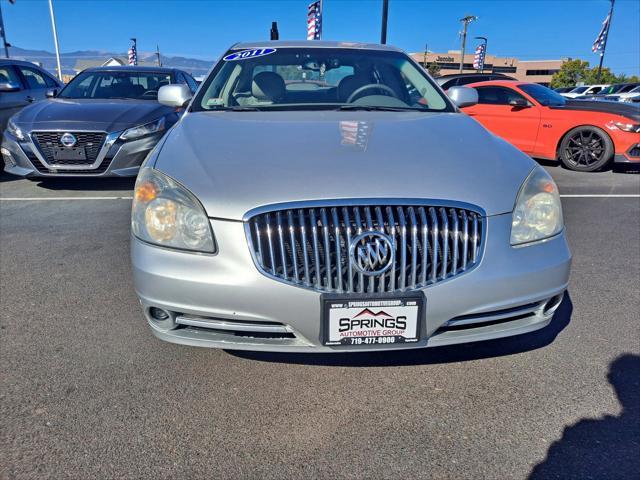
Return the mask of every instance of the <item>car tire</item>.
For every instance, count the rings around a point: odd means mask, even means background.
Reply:
[[[580,126],[569,131],[564,137],[559,148],[559,159],[566,168],[576,171],[590,172],[602,169],[609,164],[613,157],[614,153],[614,146],[612,140],[602,129],[592,126]]]

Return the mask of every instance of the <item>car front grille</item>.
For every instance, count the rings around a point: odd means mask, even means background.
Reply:
[[[484,219],[479,209],[460,208],[443,205],[423,205],[419,204],[400,205],[322,206],[315,208],[295,208],[260,212],[250,217],[244,224],[254,261],[263,274],[297,286],[323,292],[366,293],[371,292],[400,292],[425,287],[467,272],[479,262],[482,249]],[[362,274],[353,264],[351,257],[351,243],[357,235],[371,231],[383,232],[391,242],[393,253],[388,270],[376,275]]]
[[[54,147],[63,147],[59,140],[65,132],[34,132],[32,136],[37,146],[48,164],[53,165],[90,165],[95,162],[106,137],[106,132],[70,132],[77,138],[76,148],[84,148],[86,156],[85,160],[58,160],[54,159]]]
[[[29,159],[38,172],[45,174],[68,175],[99,175],[104,173],[110,165],[112,159],[107,157],[106,157],[96,169],[66,169],[62,170],[50,169],[44,166],[32,152],[26,152]]]

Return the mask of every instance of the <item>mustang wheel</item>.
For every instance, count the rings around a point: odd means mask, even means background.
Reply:
[[[614,147],[612,142],[608,135],[600,129],[595,127],[576,127],[567,133],[560,145],[559,152],[560,159],[567,168],[577,171],[593,171],[603,168],[611,159],[614,152]]]

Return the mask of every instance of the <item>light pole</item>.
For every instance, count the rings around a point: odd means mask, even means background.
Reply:
[[[11,46],[6,40],[5,28],[4,26],[1,7],[1,1],[0,4],[0,34],[4,48],[6,58],[9,58],[9,54],[8,47]],[[16,0],[9,0],[9,2],[13,4]]]
[[[478,16],[468,15],[463,18],[459,20],[463,23],[462,42],[461,49],[461,57],[460,62],[459,73],[463,72],[464,57],[465,53],[466,40],[468,24],[476,20],[477,20]]]
[[[381,44],[386,44],[387,38],[387,31],[388,9],[388,0],[383,0],[382,13],[381,39]]]
[[[487,46],[488,42],[487,37],[480,36],[476,36],[475,39],[479,39],[484,41],[484,57],[485,59],[486,58]],[[483,73],[484,68],[484,58],[483,60],[481,64],[480,73]]]
[[[53,32],[55,49],[57,65],[58,73],[58,78],[63,81],[61,66],[59,47],[57,32],[53,4],[53,0],[49,0],[50,18],[51,16],[52,28]]]

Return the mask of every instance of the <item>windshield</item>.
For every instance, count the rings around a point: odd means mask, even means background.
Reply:
[[[123,99],[156,100],[159,87],[172,83],[168,73],[115,71],[100,71],[96,72],[83,72],[76,76],[59,94],[58,98],[81,99]]]
[[[210,74],[193,103],[192,110],[300,110],[323,109],[408,110],[425,111],[453,111],[453,107],[421,68],[400,52],[338,48],[264,48],[252,50],[233,50],[227,53]]]
[[[589,87],[585,86],[581,86],[583,87],[577,87],[570,91],[570,93],[582,93],[586,91]]]
[[[548,88],[538,84],[524,84],[520,85],[520,89],[535,99],[539,104],[546,106],[558,106],[566,104],[566,98],[554,91]]]

